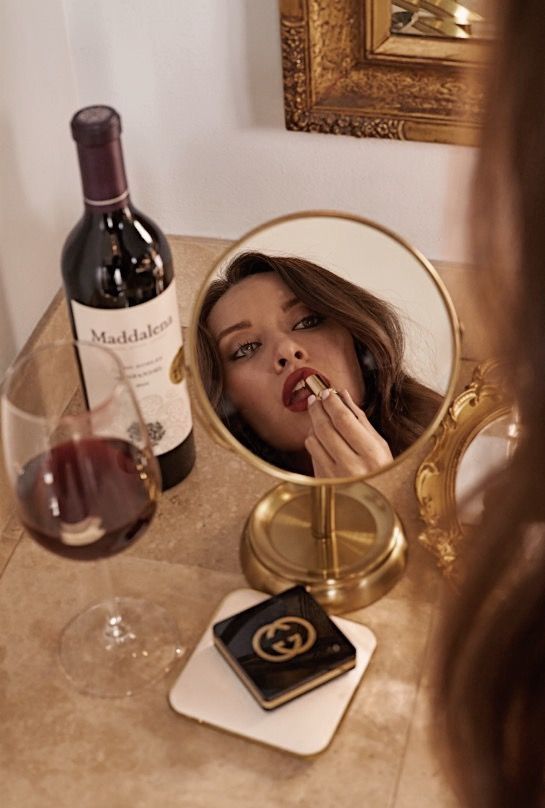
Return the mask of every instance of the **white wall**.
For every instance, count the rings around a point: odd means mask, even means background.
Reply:
[[[464,204],[474,150],[437,144],[405,143],[287,132],[284,127],[277,0],[10,0],[5,0],[9,27],[2,26],[1,43],[8,46],[2,57],[2,76],[9,75],[8,118],[12,133],[9,147],[17,159],[8,161],[7,193],[18,198],[10,213],[11,227],[19,228],[30,211],[38,231],[18,262],[26,280],[13,285],[11,278],[19,237],[2,246],[1,282],[11,285],[6,305],[14,336],[11,351],[19,347],[60,282],[57,258],[66,230],[80,210],[75,150],[68,133],[68,119],[77,106],[93,103],[110,103],[122,113],[127,168],[134,201],[170,233],[235,237],[267,218],[298,209],[335,208],[361,214],[393,228],[433,259],[464,260]],[[18,59],[20,36],[26,53],[23,72]]]
[[[76,167],[67,154],[70,147],[66,135],[66,123],[77,102],[77,93],[72,71],[62,3],[58,0],[3,0],[0,4],[0,379],[7,364],[24,342],[59,286],[59,254],[63,239],[81,209]]]

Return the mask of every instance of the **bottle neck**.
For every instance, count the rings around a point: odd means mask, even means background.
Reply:
[[[94,213],[103,213],[110,212],[129,206],[129,195],[120,140],[116,139],[99,146],[89,146],[78,143],[77,145],[85,208]]]

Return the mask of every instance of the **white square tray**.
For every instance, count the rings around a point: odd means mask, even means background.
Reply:
[[[170,692],[170,705],[180,714],[235,734],[303,756],[315,755],[327,748],[367,667],[376,646],[375,636],[367,627],[343,618],[331,617],[357,649],[355,668],[333,680],[271,711],[261,708],[214,646],[211,626],[221,620],[258,603],[270,596],[250,589],[242,589],[234,591],[225,597]]]

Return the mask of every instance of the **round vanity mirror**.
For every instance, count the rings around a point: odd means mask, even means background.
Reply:
[[[459,328],[452,304],[439,277],[428,261],[399,237],[368,220],[333,212],[305,212],[273,220],[245,235],[222,256],[206,280],[195,304],[189,343],[189,359],[200,409],[216,438],[262,470],[286,482],[257,506],[249,521],[242,552],[243,564],[252,582],[273,590],[294,581],[307,585],[315,570],[322,581],[325,569],[350,577],[358,566],[380,568],[385,558],[397,557],[397,569],[404,564],[405,543],[396,516],[379,494],[361,481],[387,470],[409,451],[430,437],[446,410],[454,388],[459,359]],[[336,551],[317,547],[315,539],[335,533]],[[254,571],[256,552],[260,558],[258,566],[264,574]],[[340,535],[352,536],[345,547]]]
[[[273,221],[248,234],[228,250],[208,278],[197,302],[192,344],[200,402],[216,432],[264,471],[294,482],[316,483],[324,478],[347,481],[381,472],[420,440],[426,440],[440,419],[452,393],[458,354],[458,331],[452,306],[434,269],[422,256],[395,235],[370,222],[344,215],[311,213]],[[321,386],[338,391],[322,402]]]

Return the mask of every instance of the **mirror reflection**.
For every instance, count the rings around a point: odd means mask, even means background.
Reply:
[[[451,318],[436,283],[414,252],[378,228],[349,219],[315,216],[282,222],[249,237],[226,256],[208,286],[198,317],[198,362],[203,385],[214,410],[233,436],[256,456],[284,470],[317,477],[363,477],[387,465],[409,448],[435,418],[449,383],[454,356]]]
[[[493,22],[487,12],[488,3],[484,0],[464,0],[460,2],[453,0],[391,0],[391,33],[446,38],[453,39],[491,39],[493,35]]]
[[[494,498],[494,486],[486,488],[482,484],[494,474],[502,471],[506,466],[514,450],[518,434],[518,425],[512,413],[508,413],[485,426],[470,443],[463,453],[456,473],[455,488],[455,495],[458,518],[462,529],[480,524],[487,504],[486,499]]]

